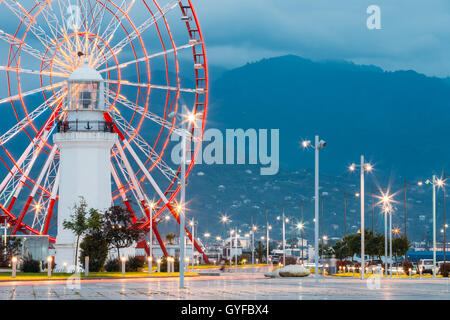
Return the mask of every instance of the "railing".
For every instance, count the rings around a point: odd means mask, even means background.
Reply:
[[[57,133],[66,132],[109,132],[113,133],[114,131],[113,125],[111,122],[101,121],[81,121],[75,120],[77,121],[57,121]]]

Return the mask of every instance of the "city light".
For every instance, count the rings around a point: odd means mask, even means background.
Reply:
[[[311,141],[309,140],[305,140],[303,141],[302,142],[302,147],[306,149],[307,148],[310,146],[311,146]]]
[[[300,230],[302,230],[304,227],[303,223],[298,223],[297,225],[297,229]]]

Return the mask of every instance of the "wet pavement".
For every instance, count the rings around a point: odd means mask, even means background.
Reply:
[[[439,299],[450,300],[450,280],[444,279],[396,279],[382,280],[375,278],[364,280],[344,278],[326,278],[316,283],[312,277],[302,278],[267,279],[260,273],[253,274],[246,272],[238,273],[225,273],[219,276],[205,276],[185,279],[185,290],[178,289],[178,279],[148,279],[119,279],[70,281],[65,280],[48,282],[43,281],[21,282],[5,282],[0,284],[0,299],[6,300],[13,299],[155,299],[192,299],[206,300],[211,299],[224,300],[228,299],[247,300],[259,299],[266,300],[289,299],[287,300],[332,299]]]

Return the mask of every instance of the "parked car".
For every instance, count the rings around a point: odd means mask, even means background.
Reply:
[[[419,264],[418,266],[422,273],[423,274],[427,273],[432,274],[433,274],[433,268],[436,268],[436,272],[437,271],[439,270],[433,264],[433,259],[421,259],[420,261],[419,259]]]

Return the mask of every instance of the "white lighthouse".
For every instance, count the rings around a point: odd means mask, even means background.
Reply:
[[[55,246],[56,252],[55,261],[59,270],[65,265],[71,270],[75,264],[76,237],[71,231],[63,229],[63,222],[70,219],[74,205],[80,203],[80,197],[84,198],[90,208],[103,210],[111,206],[111,179],[110,160],[111,148],[117,140],[117,134],[113,132],[111,123],[106,122],[103,116],[107,104],[104,92],[104,82],[99,72],[89,66],[86,59],[83,65],[72,73],[68,80],[68,94],[65,107],[67,114],[66,119],[58,123],[58,132],[53,137],[54,142],[60,150],[59,185],[59,194],[57,228],[57,234]]]

